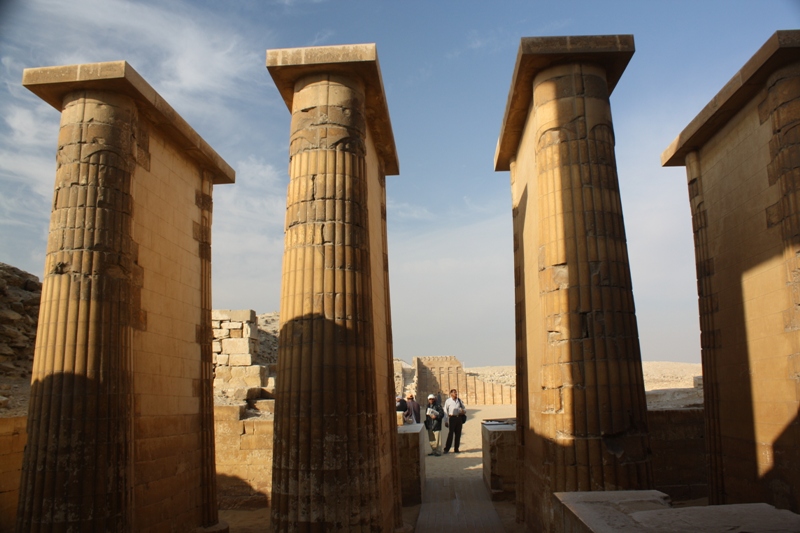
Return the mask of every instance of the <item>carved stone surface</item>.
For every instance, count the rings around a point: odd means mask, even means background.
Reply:
[[[660,158],[665,166],[686,166],[695,248],[705,400],[706,443],[709,461],[709,501],[713,504],[766,502],[780,508],[800,512],[800,385],[800,260],[800,209],[800,30],[787,30],[774,33],[667,148]]]
[[[550,530],[552,492],[636,489],[650,488],[652,481],[647,431],[644,386],[615,159],[609,94],[634,50],[631,36],[603,36],[599,37],[523,39],[496,161],[496,168],[510,167],[512,187],[517,315],[518,387],[523,391],[518,408],[521,482],[516,491],[529,527]]]
[[[234,182],[232,170],[125,61],[24,70],[23,84],[61,112],[55,186],[29,408],[29,438],[23,462],[17,521],[19,531],[142,531],[208,528],[225,531],[217,516],[212,386],[211,277],[210,239],[213,184]]]
[[[23,532],[44,527],[48,531],[89,520],[111,531],[122,531],[131,518],[129,468],[131,449],[130,421],[131,369],[131,316],[138,311],[132,294],[136,254],[131,237],[131,172],[133,168],[133,129],[138,111],[130,97],[81,90],[65,96],[59,139],[58,166],[43,286],[42,307],[32,381],[28,441],[23,466],[17,529]]]
[[[292,116],[290,151],[290,183],[287,198],[286,244],[280,317],[282,321],[276,390],[276,437],[273,468],[273,523],[281,531],[318,521],[333,529],[377,527],[381,520],[377,503],[377,464],[374,378],[372,365],[371,312],[365,216],[366,189],[364,167],[364,86],[343,77],[319,75],[298,81]]]

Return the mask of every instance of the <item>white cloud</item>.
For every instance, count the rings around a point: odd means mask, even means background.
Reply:
[[[433,220],[435,217],[428,208],[422,205],[409,204],[409,203],[393,201],[391,198],[387,198],[387,205],[388,219],[395,220]]]

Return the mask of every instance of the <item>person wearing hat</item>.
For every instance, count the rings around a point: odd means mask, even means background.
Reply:
[[[429,393],[426,413],[425,426],[428,431],[429,441],[431,446],[432,452],[427,455],[431,456],[441,456],[441,441],[440,436],[444,414],[442,407],[437,403],[435,395]]]
[[[404,400],[402,396],[396,396],[396,412],[401,412],[405,413],[408,407],[406,401],[407,400]]]
[[[420,406],[415,400],[413,394],[409,393],[407,396],[406,401],[408,408],[405,414],[405,418],[411,422],[409,423],[415,424],[421,422],[420,413]]]

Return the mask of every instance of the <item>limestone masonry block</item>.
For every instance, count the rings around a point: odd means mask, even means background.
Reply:
[[[237,354],[231,354],[229,358],[228,364],[233,367],[234,366],[248,366],[252,365],[252,356],[249,354],[235,353]]]
[[[235,354],[250,354],[254,352],[254,344],[251,339],[239,338],[238,339],[230,338],[230,339],[221,339],[222,349],[222,353]]]
[[[233,420],[238,421],[244,416],[245,412],[246,404],[243,403],[239,405],[214,405],[214,411],[215,425],[218,421],[225,420]]]
[[[275,399],[262,399],[254,401],[254,407],[260,411],[274,413],[274,407]]]
[[[243,338],[258,339],[258,329],[255,325],[251,325],[246,322],[243,326]]]
[[[256,315],[254,310],[212,310],[212,320],[226,321],[251,322],[251,323],[256,321]]]

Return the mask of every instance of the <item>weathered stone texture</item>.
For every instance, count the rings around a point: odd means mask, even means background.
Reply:
[[[695,242],[705,396],[706,434],[710,465],[709,498],[712,503],[764,502],[796,512],[800,510],[800,426],[798,419],[800,383],[796,353],[800,353],[798,254],[800,250],[798,187],[800,180],[800,32],[795,30],[775,33],[661,156],[663,164],[686,166]]]
[[[708,497],[708,461],[706,456],[705,435],[705,421],[703,409],[693,409],[648,410],[648,426],[650,430],[650,443],[653,454],[652,461],[654,488],[669,495],[672,502],[678,502]]]
[[[217,524],[214,466],[211,335],[210,244],[212,183],[232,182],[233,172],[125,62],[25,70],[24,84],[62,112],[54,195],[28,421],[29,439],[23,464],[18,517],[18,530],[59,531],[73,528],[112,531],[184,530]]]
[[[15,417],[13,418],[0,418],[0,533],[14,533],[15,529],[16,518],[19,495],[19,486],[24,448],[27,442],[26,417]]]
[[[398,427],[398,466],[401,478],[402,506],[409,506],[421,504],[424,498],[426,477],[425,470],[425,459],[430,448],[427,433],[423,424],[412,424]]]
[[[411,388],[416,392],[417,398],[424,400],[430,394],[438,395],[442,403],[447,399],[450,389],[457,389],[463,402],[468,405],[507,405],[516,403],[516,388],[497,383],[485,382],[472,375],[465,373],[462,363],[454,356],[426,356],[413,358],[413,369],[415,373],[415,386]]]
[[[37,277],[12,266],[0,262],[0,373],[11,376],[29,377],[33,359],[42,285]]]
[[[385,220],[384,174],[397,166],[386,107],[373,45],[268,51],[268,68],[292,113],[290,144],[290,182],[288,186],[276,400],[272,522],[277,531],[294,530],[316,524],[329,530],[389,530],[400,524],[400,479],[397,470],[396,432],[392,417],[391,394],[393,382]]]
[[[765,533],[782,533],[790,531],[800,531],[800,516],[763,503],[719,506],[690,506],[672,509],[667,495],[655,490],[583,493],[554,493],[553,500],[555,515],[553,533],[584,533],[622,531],[635,531],[641,533],[692,533],[734,531],[757,531]]]
[[[261,508],[269,506],[269,502],[272,484],[273,436],[274,421],[269,416],[245,418],[245,404],[215,407],[216,468],[219,508],[224,509]],[[271,407],[261,403],[260,408],[267,413]],[[262,402],[274,402],[274,400],[263,400]]]
[[[552,523],[551,493],[559,491],[587,491],[649,488],[652,481],[641,361],[616,168],[609,95],[633,52],[632,36],[526,38],[522,40],[495,163],[496,170],[510,168],[513,206],[517,334],[518,386],[525,389],[518,406],[519,439],[524,451],[520,459],[523,483],[517,490],[529,528],[548,530]]]
[[[512,424],[485,424],[481,424],[482,438],[483,479],[487,489],[493,500],[514,499],[516,495],[517,477],[517,453],[516,426]]]

